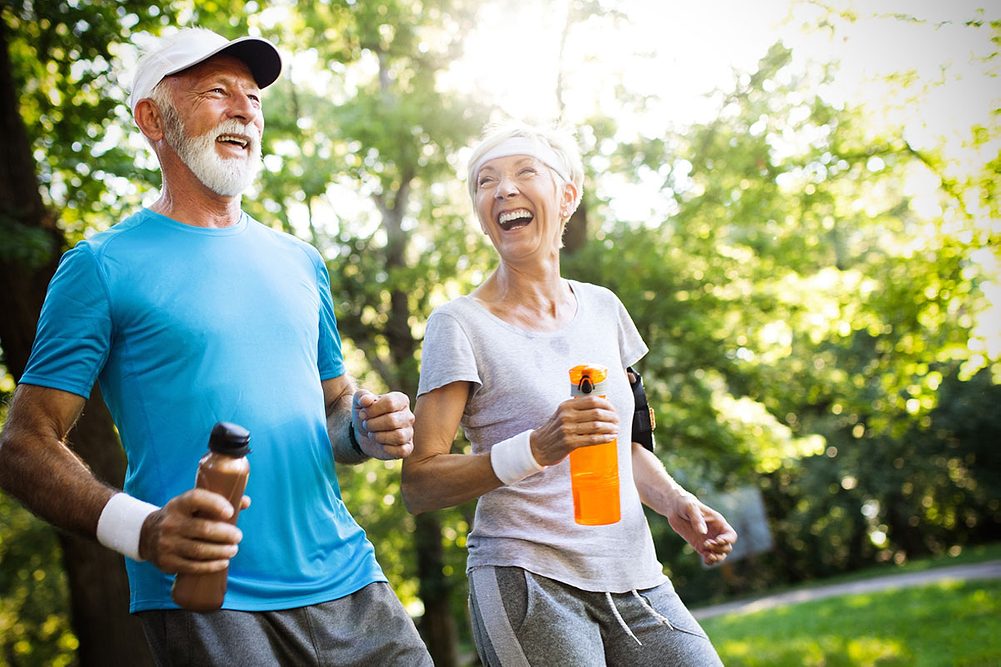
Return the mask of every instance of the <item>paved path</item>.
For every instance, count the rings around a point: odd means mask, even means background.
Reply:
[[[949,566],[916,572],[882,576],[853,582],[816,587],[770,595],[750,600],[732,602],[691,610],[696,619],[703,619],[730,613],[742,614],[755,612],[784,605],[850,594],[857,594],[918,585],[924,585],[949,580],[990,579],[1001,578],[1001,560],[968,565]]]

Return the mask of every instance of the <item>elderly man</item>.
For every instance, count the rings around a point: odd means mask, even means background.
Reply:
[[[164,183],[158,201],[66,253],[48,291],[32,355],[13,400],[0,444],[0,484],[34,512],[64,529],[91,536],[127,556],[132,612],[139,614],[159,664],[432,664],[414,625],[387,584],[368,539],[342,503],[333,464],[406,457],[412,449],[413,419],[407,396],[396,392],[378,395],[359,389],[345,371],[324,262],[313,247],[258,223],[241,210],[241,194],[259,170],[263,119],[261,90],[279,78],[282,61],[273,44],[253,37],[230,41],[208,30],[181,30],[138,63],[130,102],[136,123],[159,158]],[[97,380],[117,425],[129,460],[124,492],[97,480],[63,443]],[[227,521],[235,509],[223,496],[192,487],[198,462],[216,421],[240,423],[252,432],[251,474],[237,528]],[[177,608],[171,598],[172,574],[220,572],[228,567],[228,588],[221,612],[197,613]]]

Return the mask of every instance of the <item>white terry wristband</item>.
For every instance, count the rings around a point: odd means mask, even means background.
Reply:
[[[141,530],[145,519],[159,507],[135,498],[123,492],[114,494],[104,508],[99,519],[96,532],[98,541],[103,545],[136,561],[142,561],[139,555],[139,545]]]
[[[528,430],[503,441],[494,444],[490,452],[491,465],[496,476],[507,485],[513,484],[533,474],[540,472],[546,468],[538,463],[531,452],[530,437],[532,430]]]

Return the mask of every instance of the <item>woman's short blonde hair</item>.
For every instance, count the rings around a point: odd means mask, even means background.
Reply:
[[[482,157],[502,143],[513,138],[525,138],[541,142],[553,150],[564,165],[564,173],[568,174],[571,181],[576,188],[577,196],[570,209],[570,215],[578,207],[583,194],[583,165],[579,149],[573,137],[565,130],[553,127],[543,128],[516,121],[509,121],[490,125],[486,129],[483,137],[473,150],[468,162],[467,183],[470,196],[475,204],[477,184],[477,174],[473,173]],[[554,174],[559,175],[554,168]]]

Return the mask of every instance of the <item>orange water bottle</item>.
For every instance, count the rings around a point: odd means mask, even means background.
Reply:
[[[571,480],[575,521],[583,525],[607,525],[620,521],[620,503],[617,452],[617,439],[604,443],[575,449],[570,455]],[[606,367],[592,364],[581,364],[570,369],[571,395],[575,397],[593,394],[605,398],[605,383],[608,373]]]

